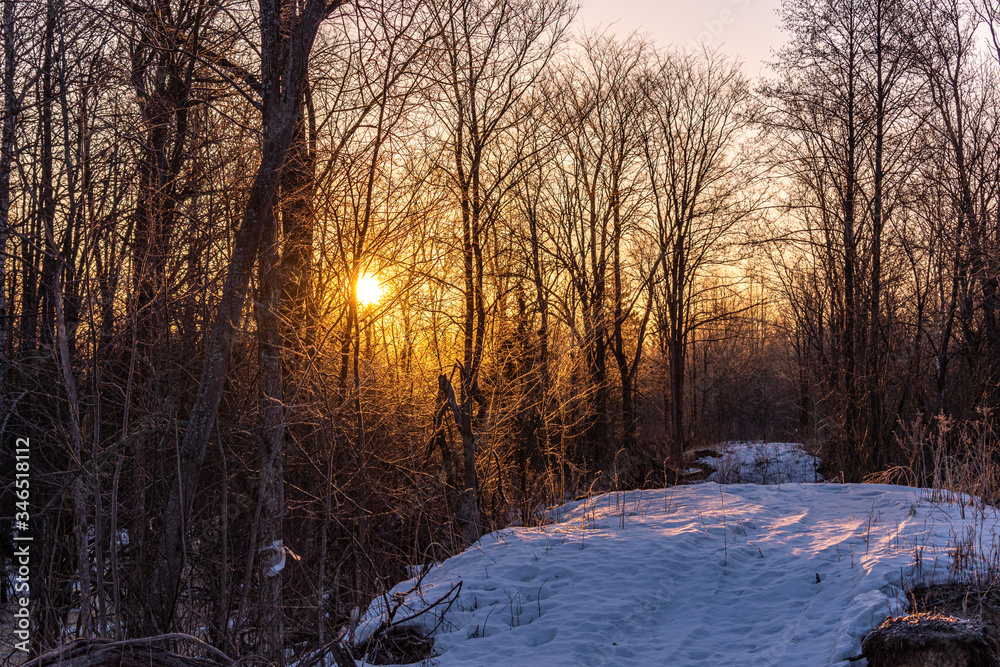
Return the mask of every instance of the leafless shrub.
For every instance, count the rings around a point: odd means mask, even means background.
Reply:
[[[996,506],[1000,500],[1000,457],[996,447],[1000,441],[994,417],[990,411],[982,410],[975,419],[959,420],[942,413],[928,420],[922,418],[903,426],[901,434],[897,438],[897,444],[903,460],[901,464],[869,478],[872,480],[902,482],[915,486],[930,486],[938,496],[945,491],[967,494],[978,502]]]

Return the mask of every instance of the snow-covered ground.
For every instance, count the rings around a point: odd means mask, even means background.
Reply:
[[[819,460],[805,451],[799,443],[775,443],[753,442],[751,443],[728,443],[720,446],[718,456],[704,456],[698,461],[715,469],[707,480],[722,483],[782,484],[792,482],[817,482],[823,479],[817,471]]]
[[[365,613],[354,639],[361,640],[385,619],[386,606],[395,608],[396,623],[424,609],[411,623],[434,632],[434,665],[741,665],[864,665],[846,660],[861,653],[862,636],[888,616],[904,611],[906,585],[948,579],[955,539],[968,539],[970,528],[988,542],[996,536],[1000,519],[994,511],[976,512],[955,503],[931,503],[928,491],[898,486],[788,483],[780,486],[706,483],[664,490],[608,494],[557,508],[552,524],[539,528],[512,528],[486,536],[472,548],[432,568],[417,587],[415,578],[400,584]]]

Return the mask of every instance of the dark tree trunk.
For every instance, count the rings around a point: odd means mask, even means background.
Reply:
[[[280,306],[281,272],[278,263],[276,221],[272,209],[270,218],[263,221],[259,262],[259,292],[254,304],[256,318],[260,368],[259,408],[261,424],[260,470],[261,515],[259,552],[260,556],[260,624],[263,654],[273,664],[284,664],[284,644],[283,567],[285,556],[282,528],[284,509],[283,449],[284,431],[284,410],[282,386],[282,348],[278,314]]]
[[[15,18],[15,0],[3,0],[2,19],[4,62],[3,80],[4,98],[3,124],[0,130],[0,388],[0,392],[6,392],[6,376],[10,350],[11,323],[8,313],[7,273],[7,247],[9,235],[10,193],[10,178],[15,146],[15,130],[19,106],[15,88],[16,63],[14,22]],[[5,396],[0,393],[0,413],[5,405]]]
[[[284,45],[265,30],[262,48],[262,97],[265,101],[262,156],[235,241],[218,309],[210,330],[199,387],[178,454],[179,480],[171,486],[163,517],[156,582],[150,602],[156,628],[167,629],[171,624],[185,560],[183,534],[190,521],[200,470],[218,411],[228,371],[234,333],[241,319],[249,279],[260,247],[262,232],[273,214],[280,176],[293,136],[310,53],[317,30],[324,17],[338,6],[340,2],[328,4],[323,0],[307,0]],[[261,24],[278,26],[280,22],[280,6],[273,0],[261,0]]]

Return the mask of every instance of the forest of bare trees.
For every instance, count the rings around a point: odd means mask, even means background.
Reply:
[[[582,29],[572,0],[235,0],[2,0],[3,90],[0,167],[0,570],[14,572],[16,441],[30,441],[32,653],[81,637],[123,640],[183,631],[236,658],[283,664],[348,637],[360,610],[416,566],[448,557],[493,529],[538,523],[544,508],[591,492],[683,483],[686,450],[734,439],[794,439],[822,452],[826,477],[858,482],[874,475],[923,486],[940,474],[923,439],[946,439],[950,456],[961,458],[964,429],[989,434],[1000,397],[1000,2],[989,0],[786,0],[779,16],[788,38],[762,81],[719,52],[679,51],[638,36]]]

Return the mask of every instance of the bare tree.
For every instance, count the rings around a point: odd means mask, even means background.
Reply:
[[[946,147],[943,154],[949,169],[944,176],[954,222],[949,233],[961,242],[950,247],[954,250],[951,292],[945,299],[951,302],[943,350],[946,358],[952,330],[951,317],[956,317],[958,352],[973,373],[976,390],[975,403],[994,404],[993,388],[1000,373],[1000,349],[997,345],[1000,322],[1000,265],[997,261],[998,240],[991,213],[997,203],[995,147],[1000,128],[995,111],[997,90],[994,77],[977,56],[973,33],[976,23],[969,6],[956,1],[944,4],[922,3],[916,15],[919,27],[913,34],[920,53],[919,65],[928,84],[931,115],[929,127],[938,145]]]
[[[650,113],[644,148],[654,206],[656,262],[661,267],[656,288],[657,325],[662,356],[667,365],[663,395],[670,422],[669,445],[670,459],[679,467],[688,438],[684,422],[684,382],[690,333],[700,325],[694,305],[699,297],[700,281],[708,267],[731,260],[726,248],[736,225],[747,220],[756,207],[755,194],[750,185],[753,173],[740,146],[743,124],[738,111],[749,90],[737,64],[713,54],[661,56],[647,87]]]
[[[10,233],[10,221],[11,171],[15,149],[15,130],[20,103],[16,92],[15,81],[17,64],[15,23],[16,5],[15,0],[5,0],[2,11],[3,51],[4,68],[3,75],[4,105],[2,130],[0,128],[0,386],[4,386],[9,362],[10,326],[7,283],[8,270],[7,265],[7,250]],[[4,402],[0,398],[0,412],[4,409]]]
[[[509,129],[517,123],[518,103],[536,82],[561,41],[574,9],[566,0],[447,0],[435,6],[439,21],[444,52],[442,72],[442,98],[435,110],[442,125],[442,168],[447,174],[460,213],[465,310],[462,320],[463,353],[460,365],[459,428],[463,444],[464,479],[459,502],[459,519],[463,536],[469,542],[479,538],[480,524],[477,496],[476,443],[477,416],[485,409],[485,397],[479,387],[487,330],[487,295],[484,285],[488,268],[487,243],[501,209],[504,194],[516,163],[505,154],[504,142]]]
[[[580,45],[585,57],[562,84],[567,109],[559,121],[566,127],[562,142],[564,191],[560,218],[556,223],[555,255],[579,302],[582,327],[579,331],[589,374],[591,402],[583,458],[597,469],[609,469],[617,450],[610,395],[613,385],[607,369],[609,354],[617,362],[621,383],[622,436],[626,449],[633,449],[635,435],[634,386],[634,360],[641,358],[642,336],[638,341],[631,359],[622,330],[649,281],[632,274],[628,253],[635,250],[640,221],[647,205],[646,177],[641,167],[643,114],[647,111],[642,80],[651,47],[637,39],[618,41],[607,36],[586,37]],[[638,317],[643,334],[650,313],[648,304]],[[640,286],[629,290],[630,279]]]
[[[263,129],[261,160],[235,242],[219,306],[210,331],[199,388],[179,451],[178,482],[172,486],[165,510],[159,549],[158,583],[151,602],[161,631],[167,628],[175,605],[184,559],[184,530],[190,516],[198,475],[217,414],[229,366],[233,333],[240,320],[251,271],[264,238],[273,238],[274,212],[280,176],[294,132],[312,44],[322,20],[340,6],[339,1],[329,4],[324,0],[309,0],[298,14],[272,0],[260,0],[260,13],[262,26],[261,75]]]

